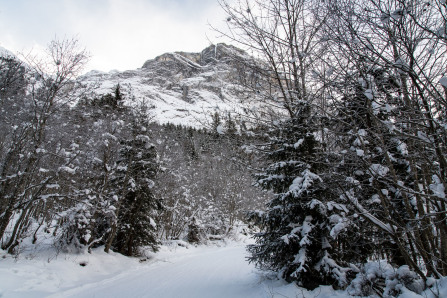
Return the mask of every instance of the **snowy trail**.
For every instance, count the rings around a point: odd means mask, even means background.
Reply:
[[[0,298],[39,298],[43,297],[60,298],[104,298],[239,298],[352,298],[346,291],[334,291],[331,286],[322,286],[310,291],[280,280],[267,278],[268,273],[259,271],[246,261],[246,243],[230,241],[212,245],[195,247],[181,241],[166,244],[146,262],[140,263],[138,258],[129,258],[113,252],[105,253],[102,248],[95,249],[91,254],[61,254],[56,257],[53,251],[24,255],[20,260],[0,250]],[[419,295],[407,290],[399,298],[411,298],[436,297],[428,290]],[[440,281],[438,290],[442,292],[438,297],[447,297],[447,277]]]
[[[44,254],[21,259],[17,262],[12,256],[5,254],[0,259],[0,298],[34,298],[38,297],[65,298],[82,297],[127,298],[239,298],[265,298],[270,297],[311,298],[345,298],[349,296],[343,291],[335,291],[329,286],[322,286],[312,291],[307,291],[294,285],[275,279],[268,279],[265,274],[259,271],[246,261],[246,243],[238,242],[226,242],[225,246],[209,245],[211,246],[186,247],[175,244],[162,246],[160,251],[152,255],[148,262],[139,263],[137,258],[130,258],[114,253],[106,254],[100,247],[91,254],[63,254],[48,261]]]
[[[218,298],[223,297],[245,297],[272,297],[268,287],[261,283],[261,276],[257,274],[254,266],[245,262],[246,252],[243,245],[236,246],[217,248],[208,248],[177,257],[174,255],[166,260],[160,260],[143,267],[119,274],[118,276],[58,293],[49,297],[161,297],[165,298],[174,297],[214,297]]]

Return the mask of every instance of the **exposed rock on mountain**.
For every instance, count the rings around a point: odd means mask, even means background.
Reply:
[[[241,50],[229,45],[217,44],[204,49],[201,53],[188,53],[182,52],[166,53],[144,63],[142,68],[120,72],[114,71],[107,73],[92,71],[79,78],[82,85],[92,90],[88,96],[93,97],[112,92],[115,86],[119,83],[126,98],[125,104],[134,105],[145,103],[150,109],[150,113],[158,123],[170,123],[198,127],[208,124],[211,115],[217,112],[222,115],[232,113],[237,120],[237,115],[257,108],[255,87],[259,86],[257,74],[247,65],[253,65],[253,58]]]

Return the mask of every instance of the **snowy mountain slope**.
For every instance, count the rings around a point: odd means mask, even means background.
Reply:
[[[0,57],[4,57],[17,58],[16,55],[15,55],[10,51],[5,48],[0,46]]]
[[[158,123],[171,123],[189,126],[200,127],[208,123],[211,115],[216,112],[225,117],[230,111],[234,116],[259,106],[259,102],[250,86],[256,86],[256,75],[245,66],[253,60],[250,56],[235,47],[222,44],[209,46],[200,53],[189,53],[181,52],[167,53],[145,62],[142,68],[122,72],[114,71],[107,73],[96,71],[91,71],[78,79],[84,87],[91,90],[90,98],[113,92],[116,85],[120,84],[121,90],[125,95],[127,105],[136,105],[143,103],[150,107],[150,113]]]

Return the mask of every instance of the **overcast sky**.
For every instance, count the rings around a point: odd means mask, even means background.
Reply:
[[[114,69],[123,70],[140,68],[146,60],[170,51],[186,51],[197,52],[210,45],[210,41],[214,43],[221,41],[216,38],[217,34],[209,28],[208,23],[222,28],[225,19],[225,15],[216,0],[0,0],[0,46],[14,52],[26,52],[32,49],[36,51],[42,50],[52,39],[76,36],[92,56],[85,72],[93,69],[107,71]]]

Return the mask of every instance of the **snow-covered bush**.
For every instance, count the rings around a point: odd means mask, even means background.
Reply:
[[[80,204],[65,212],[64,213],[59,220],[61,232],[57,238],[55,243],[58,248],[65,252],[75,253],[79,253],[85,250],[92,235],[91,226],[92,216],[88,210],[91,206]]]
[[[56,233],[55,246],[65,252],[80,253],[87,250],[90,252],[92,248],[104,245],[110,231],[111,224],[116,217],[114,204],[117,200],[117,196],[107,197],[91,193],[82,197],[85,198],[74,206],[58,214],[57,227]]]
[[[407,265],[395,268],[385,261],[378,261],[366,263],[361,270],[348,286],[347,291],[350,295],[357,296],[363,296],[378,295],[384,297],[395,297],[402,293],[410,291],[420,295],[425,288],[425,283],[423,279],[414,272],[410,270]]]

